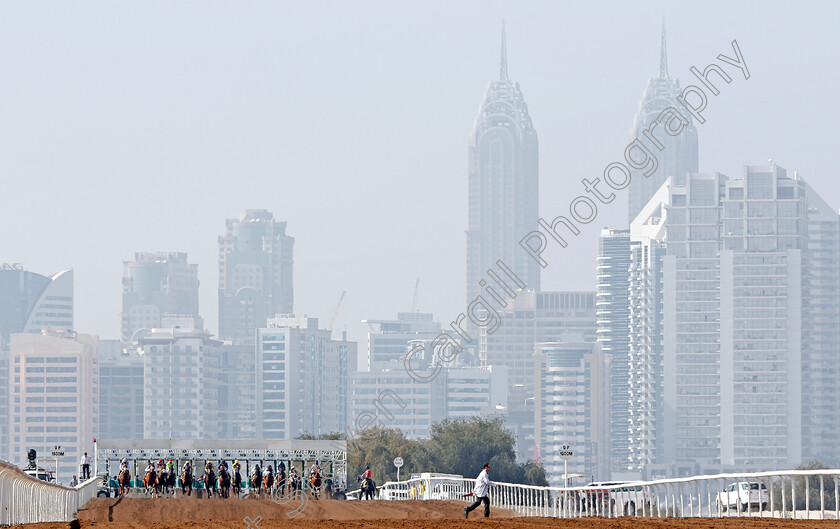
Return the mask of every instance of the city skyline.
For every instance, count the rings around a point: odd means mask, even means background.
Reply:
[[[570,57],[573,39],[595,29],[584,20],[562,22],[568,34],[555,38],[538,20],[533,30],[527,23],[538,9],[530,6],[511,13],[495,8],[479,16],[480,28],[463,41],[455,30],[471,9],[457,8],[452,21],[442,24],[443,36],[425,48],[414,25],[394,44],[407,58],[423,59],[394,63],[395,74],[417,81],[438,67],[456,82],[447,84],[448,93],[427,94],[422,101],[441,103],[427,112],[434,120],[446,113],[448,124],[433,141],[388,143],[401,158],[370,149],[374,136],[365,131],[351,156],[344,148],[313,164],[318,155],[308,147],[290,157],[292,166],[277,165],[263,155],[234,171],[228,160],[205,181],[196,180],[195,152],[205,152],[207,143],[177,155],[157,142],[148,143],[142,153],[152,152],[154,164],[143,163],[129,171],[104,156],[102,170],[92,165],[89,178],[73,178],[85,190],[96,182],[103,188],[97,195],[101,214],[113,216],[113,222],[101,223],[96,216],[79,213],[78,205],[91,203],[59,181],[54,187],[70,206],[60,225],[50,211],[59,211],[52,196],[27,198],[2,210],[7,225],[20,218],[31,218],[26,238],[17,233],[7,235],[8,262],[22,262],[27,269],[43,273],[72,268],[76,275],[76,328],[106,338],[118,337],[120,263],[138,251],[184,251],[199,265],[201,313],[212,333],[217,334],[214,305],[214,243],[220,220],[247,208],[267,208],[286,223],[296,240],[296,268],[303,271],[296,279],[296,311],[326,319],[344,289],[349,291],[337,321],[340,328],[348,325],[350,339],[363,341],[362,319],[390,315],[409,306],[414,277],[422,277],[418,308],[436,314],[444,323],[456,313],[462,299],[463,232],[450,226],[464,226],[464,135],[474,117],[475,102],[498,67],[498,35],[501,18],[506,18],[512,78],[522,81],[541,141],[542,206],[566,195],[572,175],[595,173],[621,146],[627,132],[626,125],[645,80],[656,73],[660,18],[664,12],[669,25],[669,74],[684,80],[689,77],[688,66],[701,64],[711,50],[717,54],[732,38],[738,38],[750,60],[755,83],[748,89],[734,85],[715,101],[714,117],[700,131],[701,170],[712,169],[733,173],[743,164],[758,163],[771,156],[792,170],[797,169],[834,204],[838,193],[831,181],[832,166],[818,135],[816,143],[799,139],[792,132],[804,128],[811,130],[834,121],[836,110],[820,108],[820,112],[807,112],[811,101],[802,101],[795,114],[785,104],[793,87],[787,80],[769,80],[769,71],[779,71],[805,85],[817,75],[830,85],[837,69],[829,66],[837,60],[826,53],[831,46],[806,33],[786,48],[768,38],[768,27],[820,24],[816,14],[775,10],[777,14],[748,14],[746,7],[734,7],[722,21],[705,12],[687,12],[646,4],[631,18],[647,29],[631,35],[617,24],[623,8],[615,8],[613,17],[607,17],[607,27],[625,39],[619,48],[614,37],[599,47],[584,48],[583,57]],[[9,137],[5,147],[9,173],[18,176],[11,181],[10,192],[26,197],[19,187],[25,180],[37,185],[45,174],[56,174],[49,160],[65,159],[71,145],[86,157],[71,156],[61,173],[70,176],[88,164],[79,164],[107,144],[97,133],[97,123],[114,127],[113,101],[105,100],[101,106],[82,106],[88,112],[58,111],[53,103],[35,109],[33,96],[22,93],[20,88],[41,81],[19,72],[24,56],[13,59],[10,72],[18,74],[17,84],[5,85],[17,106],[8,123],[17,129],[19,138]],[[617,204],[578,242],[569,268],[555,265],[545,272],[542,287],[547,290],[569,288],[594,289],[594,271],[581,265],[595,260],[597,241],[596,230],[604,225],[622,225],[616,220],[627,216]],[[202,118],[197,108],[186,104],[176,82],[168,93],[153,85],[143,85],[153,97],[141,96],[137,103],[149,116],[156,116],[162,101],[173,105],[175,127],[164,136],[178,135],[189,144],[203,137],[187,126],[186,117]],[[327,186],[331,193],[321,196],[323,208],[303,207],[312,200],[286,199],[268,200],[262,192],[268,183],[281,184],[296,173],[310,175],[301,189],[310,197],[314,188]],[[150,191],[164,184],[163,178],[173,186],[169,195],[180,198],[188,190],[206,195],[200,211],[181,201],[179,210],[172,209],[173,200],[156,192],[153,196],[162,203],[161,212],[178,211],[178,216],[167,213],[153,217],[144,216],[138,208]],[[397,187],[373,185],[383,179],[323,180],[319,175],[340,173],[331,169],[331,160],[355,161],[363,167],[382,161],[370,175],[397,174]],[[20,138],[38,145],[31,133],[33,124],[42,122],[45,110],[62,117],[45,135],[52,141],[43,162],[34,163],[30,148],[20,148]],[[84,60],[74,64],[75,70],[57,69],[69,75],[70,87],[55,94],[55,101],[86,101],[74,91],[89,81],[77,72],[99,72],[95,63]],[[233,140],[227,145],[234,153],[253,153],[285,144],[272,128],[256,127],[263,136],[249,136],[253,148]],[[347,115],[334,122],[339,132],[361,119],[361,107],[381,125],[387,124],[371,104],[353,108],[341,106]],[[27,47],[28,61],[51,64],[59,58],[49,42]],[[146,184],[125,195],[123,184],[112,185],[96,175],[109,174],[145,179]],[[617,81],[606,83],[603,73],[583,91],[573,83],[575,72],[604,71]],[[95,242],[83,252],[67,243],[73,230],[93,235]],[[425,208],[399,198],[410,193],[426,204],[434,196],[441,207],[434,216],[424,214]],[[137,154],[125,143],[134,133],[117,134],[110,141],[131,160]],[[219,178],[241,173],[235,193],[209,193],[204,190],[232,184]],[[226,106],[217,104],[212,115],[239,131],[242,124],[218,109]],[[393,116],[422,128],[430,121],[414,113]],[[117,94],[133,93],[125,85],[106,80],[102,90],[115,90]],[[56,23],[50,16],[38,22],[10,12],[8,18],[39,25]],[[77,141],[60,135],[71,128],[88,141],[79,151]],[[359,270],[356,274],[341,274],[336,255]],[[140,119],[138,131],[160,130],[161,123]],[[116,216],[110,205],[115,192],[127,200]],[[4,38],[27,43],[19,29],[10,27]],[[442,149],[447,154],[420,161],[417,155]],[[280,68],[264,73],[272,84],[282,79]],[[209,100],[230,103],[239,86],[227,86],[227,98]],[[124,41],[109,33],[117,44],[131,42],[136,28],[129,27]],[[291,146],[310,138],[311,128],[303,128]],[[282,83],[280,92],[299,98],[298,89]],[[591,102],[585,110],[573,111],[575,99]],[[314,45],[311,51],[318,57],[328,50]],[[101,12],[100,17],[117,16],[118,10]],[[763,24],[747,24],[755,16],[763,17]],[[211,126],[206,133],[219,139],[217,129]],[[222,23],[213,15],[207,15],[210,25]],[[365,73],[374,74],[367,62],[349,61],[366,65]],[[144,56],[129,53],[129,63]],[[443,58],[441,45],[454,55]],[[720,24],[714,28],[704,23],[713,19]],[[405,233],[417,234],[406,245]],[[216,91],[200,92],[204,100]],[[26,240],[37,234],[37,246]],[[808,128],[800,120],[809,115]],[[166,69],[159,81],[172,74]],[[402,265],[384,268],[385,262]],[[362,8],[350,18],[364,15]],[[333,109],[331,117],[344,116]],[[352,235],[365,233],[363,241]],[[273,114],[280,107],[268,105]],[[380,222],[390,216],[396,222]],[[387,259],[371,259],[378,253]],[[221,198],[229,205],[218,207]],[[292,60],[293,69],[303,67]],[[333,133],[326,133],[333,146]],[[48,230],[41,219],[51,222]],[[437,190],[430,196],[424,189]],[[47,255],[41,247],[53,249]],[[416,170],[407,169],[417,161]],[[597,147],[591,140],[598,135]],[[19,121],[25,115],[33,119]]]

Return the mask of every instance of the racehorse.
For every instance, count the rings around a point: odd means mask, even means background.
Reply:
[[[208,498],[212,498],[217,490],[216,481],[216,476],[215,472],[210,468],[206,473],[204,477],[204,481],[206,493]]]
[[[289,493],[293,495],[295,491],[300,490],[300,477],[295,473],[291,473],[288,479],[289,485]]]
[[[287,483],[287,477],[284,469],[282,467],[278,472],[275,485],[276,490],[278,490],[281,496],[285,495],[285,491]]]
[[[163,496],[167,491],[167,485],[169,477],[167,469],[163,469],[158,471],[156,475],[155,491],[159,496]]]
[[[271,496],[273,490],[274,480],[274,475],[270,472],[266,472],[263,477],[263,485],[268,495]]]
[[[230,475],[224,467],[222,467],[219,472],[219,476],[218,480],[219,482],[220,496],[223,498],[228,498],[231,484],[231,480]]]
[[[171,468],[167,475],[166,487],[174,497],[175,490],[177,483],[176,472],[174,468]]]
[[[257,466],[252,473],[251,486],[251,490],[252,492],[256,491],[257,497],[259,497],[261,493],[262,481],[262,473]]]
[[[311,474],[309,481],[311,488],[313,497],[318,500],[320,496],[320,490],[322,483],[321,474],[316,470]]]
[[[363,499],[372,500],[376,491],[376,484],[372,478],[363,478],[360,488],[360,494],[359,499],[362,500]]]
[[[232,484],[233,492],[238,498],[241,491],[241,484],[242,480],[241,475],[239,470],[235,470],[233,477],[233,482]]]
[[[119,491],[119,495],[123,496],[129,493],[130,487],[131,477],[130,473],[128,469],[124,469],[119,473],[118,477]]]
[[[180,486],[182,491],[182,495],[185,494],[191,497],[191,493],[193,486],[193,481],[192,474],[191,470],[185,470],[180,478]]]
[[[156,488],[157,484],[156,481],[157,475],[154,470],[148,470],[144,476],[144,484],[145,492],[153,497],[156,495]]]

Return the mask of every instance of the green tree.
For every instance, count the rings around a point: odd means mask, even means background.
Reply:
[[[795,476],[792,481],[786,480],[781,481],[785,488],[785,508],[791,511],[792,503],[791,485],[795,488],[796,504],[796,510],[802,510],[806,508],[806,495],[812,511],[820,509],[820,483],[822,478],[824,490],[823,497],[826,507],[833,509],[835,505],[834,488],[834,479],[830,476]],[[795,470],[818,470],[831,468],[818,460],[814,460],[797,466]],[[781,509],[782,503],[782,495],[779,481],[775,479],[773,484],[774,508]]]
[[[491,478],[496,481],[547,486],[544,469],[535,460],[519,465],[515,458],[515,436],[504,427],[502,419],[473,418],[469,419],[445,420],[432,425],[430,439],[410,440],[398,429],[372,428],[362,432],[348,442],[348,475],[351,481],[363,472],[366,465],[370,465],[374,478],[379,484],[396,479],[396,469],[393,465],[394,457],[402,457],[405,463],[400,472],[401,479],[407,478],[411,473],[436,472],[462,475],[466,477],[476,477],[487,461],[492,465]]]

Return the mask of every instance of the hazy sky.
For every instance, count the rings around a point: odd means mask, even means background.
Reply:
[[[706,124],[698,126],[701,170],[740,175],[744,164],[765,164],[768,158],[806,178],[834,207],[840,207],[837,92],[840,79],[840,2],[629,2],[618,5],[596,2],[198,2],[5,2],[0,5],[0,225],[0,262],[16,262],[45,275],[70,267],[76,271],[76,330],[109,338],[119,337],[122,261],[132,259],[135,251],[185,251],[200,270],[202,313],[211,332],[217,331],[217,240],[226,219],[249,207],[271,209],[295,238],[295,309],[328,322],[342,290],[349,291],[337,320],[364,349],[364,318],[390,318],[411,306],[415,277],[421,277],[417,308],[433,311],[446,324],[465,308],[465,245],[468,136],[488,82],[498,76],[501,20],[506,20],[510,76],[522,87],[540,142],[541,215],[552,219],[581,191],[580,179],[599,176],[607,164],[621,157],[646,80],[658,72],[661,16],[667,21],[669,71],[687,85],[690,65],[702,68],[721,53],[732,56],[730,42],[737,38],[752,78],[737,77],[708,104]],[[621,194],[565,251],[552,253],[543,276],[543,289],[593,289],[598,230],[603,226],[626,227],[626,194]]]

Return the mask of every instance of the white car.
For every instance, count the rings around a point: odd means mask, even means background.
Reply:
[[[766,508],[769,501],[769,492],[763,483],[753,482],[740,482],[731,484],[723,491],[718,494],[717,503],[719,510],[725,512],[729,509],[736,509],[740,507],[741,511],[746,511],[751,507],[757,510]]]

